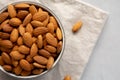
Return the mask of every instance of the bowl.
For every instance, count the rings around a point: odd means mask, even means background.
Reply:
[[[24,76],[20,76],[16,75],[13,73],[8,72],[3,69],[1,65],[0,68],[0,70],[6,74],[13,77],[18,78],[25,79],[38,77],[42,76],[46,74],[50,74],[49,73],[57,64],[60,60],[63,54],[63,53],[65,46],[65,36],[64,32],[63,27],[60,20],[56,14],[54,12],[44,5],[38,2],[28,1],[18,1],[20,2],[16,2],[10,3],[14,5],[20,3],[26,3],[35,5],[42,8],[47,11],[53,16],[54,16],[57,21],[60,28],[62,32],[63,38],[62,42],[63,41],[62,49],[59,55],[55,61],[51,69],[49,70],[47,70],[43,72],[40,74],[36,75]],[[0,12],[1,13],[7,9],[7,5],[1,9]]]

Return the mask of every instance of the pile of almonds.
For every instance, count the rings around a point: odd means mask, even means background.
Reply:
[[[49,12],[43,9],[42,8],[32,4],[22,3],[20,3],[18,4],[13,5],[9,4],[7,10],[6,10],[0,14],[0,57],[0,65],[7,71],[13,73],[17,75],[26,76],[39,74],[47,70],[51,69],[60,52],[61,52],[63,40],[62,33],[57,21],[56,20]]]

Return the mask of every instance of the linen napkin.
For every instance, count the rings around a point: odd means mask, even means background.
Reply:
[[[30,0],[39,2],[43,4],[52,10],[58,17],[61,21],[65,32],[65,49],[62,58],[55,68],[47,74],[44,76],[32,79],[29,80],[63,80],[64,76],[67,74],[71,75],[72,76],[72,80],[80,80],[80,78],[82,75],[86,65],[88,62],[90,56],[98,38],[103,28],[108,16],[107,12],[93,6],[80,0]],[[82,29],[77,32],[78,33],[73,34],[71,30],[73,25],[78,21],[82,21],[83,23]],[[15,78],[10,77],[0,71],[0,80],[14,80]],[[13,2],[16,0],[0,0],[0,8],[1,8],[9,3]],[[16,1],[21,1],[22,0],[18,0]]]

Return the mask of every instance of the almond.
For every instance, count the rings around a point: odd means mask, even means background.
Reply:
[[[25,29],[22,24],[21,24],[18,29],[21,36],[23,36],[24,32],[25,34]]]
[[[22,37],[19,37],[17,41],[18,46],[19,45],[23,45],[23,41]]]
[[[1,66],[4,65],[4,62],[1,55],[0,58],[0,64]]]
[[[50,16],[50,22],[54,24],[54,29],[56,30],[58,26],[58,24],[56,20],[53,16]]]
[[[8,12],[4,12],[0,14],[0,23],[2,23],[5,19],[6,21],[6,19],[8,16]]]
[[[39,7],[38,12],[43,12],[42,8],[40,8]]]
[[[23,59],[21,61],[20,59],[20,64],[21,68],[27,71],[31,71],[31,69],[30,64],[27,60]]]
[[[53,57],[49,57],[48,61],[47,66],[46,66],[48,70],[51,69],[54,63],[54,58]]]
[[[22,76],[27,76],[31,74],[31,73],[32,72],[23,70],[21,73]]]
[[[51,55],[49,52],[44,49],[40,49],[42,50],[39,50],[39,54],[42,56],[47,57],[45,58],[49,58]]]
[[[17,27],[23,22],[18,18],[11,18],[9,22],[9,24],[13,26]]]
[[[9,53],[13,50],[12,49],[4,47],[0,47],[0,51],[4,52]]]
[[[62,49],[62,43],[63,45],[62,41],[60,41],[57,46],[57,53],[60,53]]]
[[[49,23],[47,26],[48,29],[50,33],[54,33],[54,24],[53,23]]]
[[[40,56],[34,56],[33,58],[37,63],[45,65],[46,63],[47,65],[48,60],[44,57]]]
[[[56,33],[58,40],[62,40],[62,33],[60,29],[61,28],[57,28]]]
[[[25,9],[30,7],[30,5],[26,3],[18,3],[20,4],[16,4],[15,7],[15,8],[20,9]]]
[[[17,45],[13,47],[12,51],[18,51],[18,47],[19,48]]]
[[[33,42],[32,41],[32,37],[30,33],[29,32],[25,32],[27,33],[25,33],[24,32],[23,39],[24,44],[25,44],[29,47],[31,47]]]
[[[37,68],[46,68],[46,66],[39,64],[35,62],[35,63],[32,64]]]
[[[9,22],[9,19],[5,20],[5,21],[1,23],[0,27],[0,31],[1,30],[3,26]]]
[[[36,43],[37,39],[36,37],[32,37],[33,44],[34,43]]]
[[[29,11],[33,16],[36,12],[37,14],[37,10],[35,6],[33,5],[29,7]]]
[[[12,42],[9,40],[0,40],[0,46],[3,47],[8,48],[12,48],[13,46]]]
[[[9,24],[4,24],[2,27],[3,31],[6,32],[11,32],[13,30],[13,26],[12,28]]]
[[[33,61],[33,59],[29,54],[26,58],[26,60],[30,63],[34,62]]]
[[[19,66],[18,65],[18,61],[14,60],[12,60],[12,65],[15,67]]]
[[[41,21],[42,22],[47,19],[48,13],[46,12],[38,12],[33,15],[33,20]]]
[[[12,67],[9,65],[3,65],[4,70],[8,71],[12,71]]]
[[[20,60],[24,58],[26,56],[22,54],[17,51],[12,51],[10,54],[11,57],[15,60]]]
[[[30,64],[31,66],[32,71],[34,69],[34,65],[33,64]]]
[[[23,21],[23,26],[25,26],[30,22],[32,18],[32,14],[30,12],[25,18]]]
[[[46,35],[46,39],[49,44],[56,47],[57,45],[57,40],[51,33],[47,33]]]
[[[48,45],[43,48],[51,53],[55,53],[57,51],[55,47]]]
[[[38,27],[36,28],[35,28],[33,32],[34,36],[36,36],[44,34],[48,32],[48,28],[44,27]]]
[[[35,57],[33,56],[37,55],[38,49],[37,45],[35,43],[31,46],[30,55],[31,57]]]
[[[74,32],[77,32],[81,27],[83,23],[81,22],[83,21],[80,21],[76,23],[73,25],[72,31]]]
[[[31,22],[32,26],[35,27],[43,27],[44,26],[42,22],[34,20],[34,21]]]
[[[33,32],[33,28],[31,24],[29,22],[26,27],[26,32],[28,32],[32,34]]]
[[[37,40],[37,44],[38,48],[42,48],[43,44],[43,40],[42,35],[39,35]]]
[[[8,5],[8,12],[10,17],[12,18],[16,16],[17,14],[15,9],[13,5],[9,4],[11,5]]]
[[[34,74],[39,74],[43,72],[45,70],[41,69],[35,69],[31,72]]]
[[[43,21],[44,26],[46,27],[48,25],[49,19],[50,18],[48,14],[47,18]]]
[[[10,39],[12,42],[16,42],[18,38],[19,34],[17,29],[13,29],[10,35]]]
[[[14,72],[17,76],[18,75],[22,72],[22,69],[19,64],[18,66],[14,68]]]
[[[64,78],[64,80],[71,80],[71,76],[70,75],[66,75]]]
[[[25,10],[20,10],[17,15],[17,17],[23,20],[28,14],[29,12]]]
[[[29,54],[30,50],[29,48],[24,45],[21,45],[18,49],[19,52],[25,54]]]
[[[3,60],[6,64],[11,64],[11,61],[10,56],[6,53],[4,51],[1,55]]]
[[[2,32],[0,32],[0,38],[3,39],[9,39],[10,38],[10,34]]]

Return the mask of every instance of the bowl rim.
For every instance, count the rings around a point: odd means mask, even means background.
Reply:
[[[54,69],[54,68],[58,63],[62,57],[65,47],[65,34],[62,23],[61,24],[60,18],[53,12],[54,11],[50,9],[46,6],[39,2],[33,1],[16,1],[12,2],[6,5],[2,8],[0,9],[0,13],[1,13],[6,10],[8,5],[11,4],[16,5],[14,4],[22,3],[26,3],[35,5],[42,8],[47,11],[53,16],[54,16],[57,21],[60,28],[62,32],[63,39],[62,42],[63,40],[62,49],[58,57],[55,61],[51,69],[49,70],[47,70],[43,72],[42,73],[37,75],[23,76],[19,76],[9,72],[5,71],[2,67],[3,66],[0,66],[0,70],[6,74],[13,77],[18,78],[25,79],[32,78],[36,78],[37,77],[46,75],[46,74]]]

